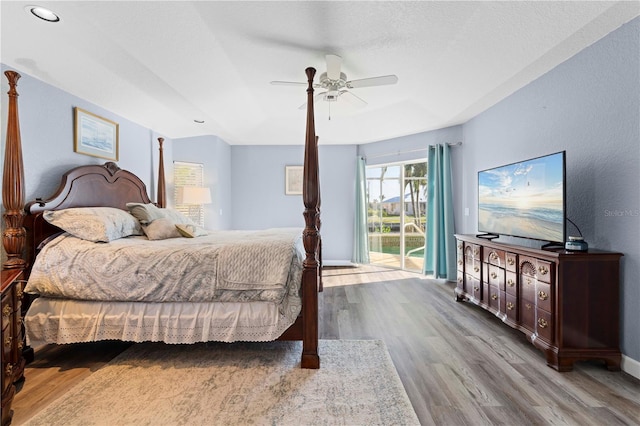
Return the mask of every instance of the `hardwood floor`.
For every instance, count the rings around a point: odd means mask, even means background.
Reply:
[[[385,341],[398,372],[422,425],[479,425],[484,424],[521,425],[640,425],[640,381],[622,372],[610,372],[600,363],[578,363],[573,372],[559,373],[546,366],[544,356],[526,340],[523,334],[508,327],[491,314],[470,304],[454,302],[453,283],[428,279],[418,274],[370,266],[354,268],[330,268],[325,270],[324,291],[320,297],[321,339],[381,339]],[[14,400],[14,426],[22,423],[51,401],[88,376],[130,345],[126,343],[102,342],[103,343],[65,346],[46,346],[36,351],[36,361],[27,367],[25,385]]]

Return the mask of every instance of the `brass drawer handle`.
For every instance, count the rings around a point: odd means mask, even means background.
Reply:
[[[479,248],[475,247],[473,251],[474,256],[477,256],[479,253]]]
[[[23,297],[23,289],[20,287],[17,288],[17,292],[16,294],[18,299],[22,299]]]
[[[7,377],[11,377],[12,375],[13,369],[13,365],[11,364],[7,364],[5,368],[5,374]]]
[[[532,283],[531,279],[529,278],[526,279],[526,284],[529,285],[533,284]]]
[[[458,278],[457,282],[458,280],[458,283],[462,283],[463,281],[463,279],[462,278]]]
[[[543,266],[539,266],[538,270],[541,274],[542,275],[546,275],[549,271],[549,269],[547,267]]]
[[[22,341],[19,341],[18,345],[17,346],[18,350],[21,351],[22,351],[23,347],[23,345],[24,345]]]
[[[511,302],[509,302],[506,304],[507,310],[513,310],[514,308],[514,304]]]
[[[462,266],[461,265],[463,264],[462,260],[458,260],[457,264],[458,262],[458,265]]]
[[[6,347],[10,347],[11,345],[12,340],[12,336],[8,335],[9,336],[5,336],[4,342],[4,346]]]
[[[12,312],[11,307],[12,306],[6,305],[5,305],[3,309],[2,314],[4,317],[8,317],[11,313]]]
[[[491,274],[491,278],[496,279],[498,277],[497,273],[493,272]]]
[[[515,281],[511,279],[508,279],[507,282],[507,284],[511,287],[515,286]]]
[[[538,321],[538,323],[539,327],[543,329],[547,327],[548,326],[548,322],[543,318],[539,318]]]
[[[497,253],[495,252],[491,252],[489,256],[489,259],[492,260],[497,260],[499,257]]]
[[[511,257],[507,258],[507,263],[510,265],[514,265],[515,263],[515,259]]]
[[[496,300],[498,299],[498,295],[494,294],[491,296],[492,300]]]
[[[526,302],[525,307],[530,310],[532,307],[533,306],[529,303],[527,303]]]
[[[463,247],[463,244],[461,243],[460,242],[457,246],[457,247],[460,251]]]
[[[480,268],[479,270],[479,267],[475,266],[477,267],[474,267],[474,271],[477,272],[479,272]]]
[[[478,286],[474,286],[473,288],[475,292],[476,290],[476,292],[480,290]]]
[[[544,291],[540,291],[538,294],[540,300],[544,301],[548,299],[548,295]]]

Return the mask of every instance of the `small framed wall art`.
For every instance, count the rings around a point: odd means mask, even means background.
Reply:
[[[114,161],[118,161],[119,127],[118,123],[112,121],[99,116],[75,106],[74,147],[74,152]]]
[[[285,166],[285,195],[301,195],[303,192],[303,166]]]

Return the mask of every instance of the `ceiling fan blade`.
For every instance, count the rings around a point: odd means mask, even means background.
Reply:
[[[321,92],[314,95],[314,103],[322,99],[325,93],[328,93],[325,91],[323,92]],[[307,102],[305,102],[299,107],[297,108],[300,109],[305,109],[307,106]]]
[[[342,58],[340,56],[329,54],[326,55],[327,71],[327,78],[330,80],[339,80],[340,78]]]
[[[341,90],[339,99],[347,101],[350,104],[357,107],[363,107],[367,105],[367,102],[353,93],[346,90]]]
[[[305,85],[308,83],[300,82],[281,81],[271,81],[270,84],[275,85],[280,85],[289,86],[293,85],[297,86],[301,85]]]
[[[356,80],[349,81],[345,84],[349,88],[356,88],[365,87],[386,85],[395,84],[398,82],[398,77],[395,75],[387,75],[385,76],[375,77]]]

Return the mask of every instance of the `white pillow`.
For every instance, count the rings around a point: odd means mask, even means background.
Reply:
[[[152,222],[157,219],[164,217],[160,208],[155,205],[151,203],[146,204],[142,203],[135,203],[126,203],[126,206],[131,214],[138,219],[141,224],[145,225]]]
[[[84,207],[82,208],[72,208],[54,211],[45,211],[43,215],[44,219],[51,224],[58,227],[74,236],[88,241],[99,242],[107,242],[133,235],[143,235],[140,224],[137,219],[127,212],[118,208],[106,207]]]
[[[170,220],[175,224],[183,224],[196,225],[192,220],[180,212],[176,210],[169,208],[163,208],[159,210],[164,217]]]

